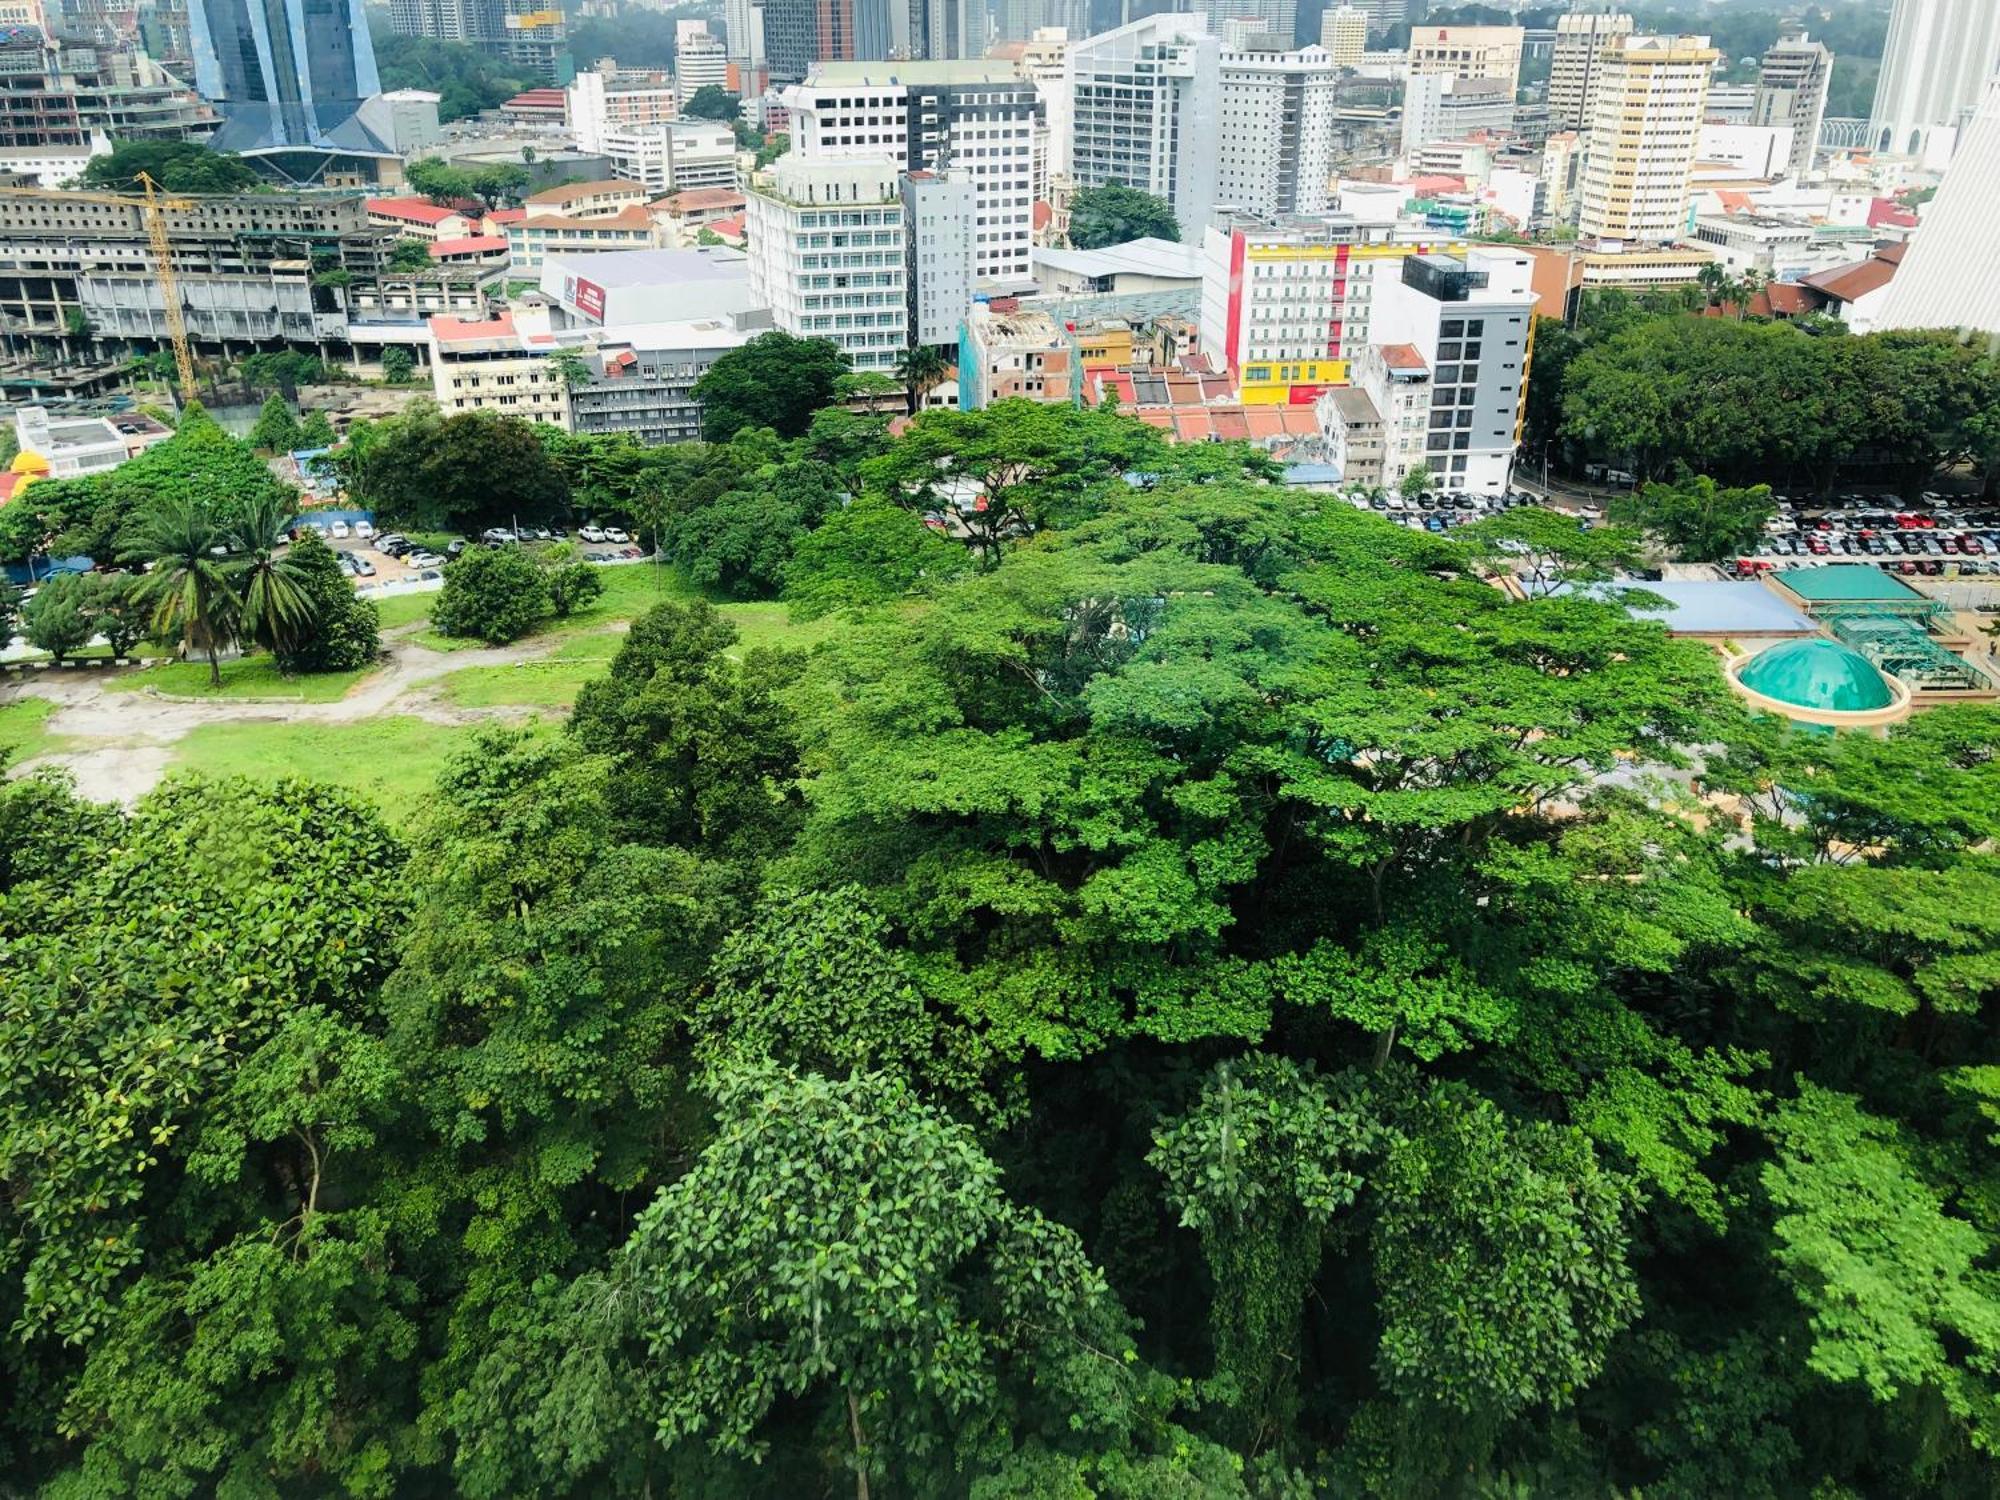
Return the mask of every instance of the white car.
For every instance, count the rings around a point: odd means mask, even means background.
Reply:
[[[607,533],[602,529],[593,525],[585,525],[579,529],[578,535],[582,541],[589,543],[602,543],[608,540]]]
[[[603,541],[615,544],[627,544],[630,540],[629,535],[621,529],[613,527],[603,529]]]
[[[349,537],[351,533],[348,523],[343,520],[336,519],[331,522],[330,533],[333,538],[343,539]]]
[[[424,551],[411,554],[402,560],[408,568],[420,570],[441,567],[446,560],[435,553]]]
[[[375,535],[375,529],[369,521],[363,520],[355,522],[352,529],[355,537],[361,539],[372,539]]]

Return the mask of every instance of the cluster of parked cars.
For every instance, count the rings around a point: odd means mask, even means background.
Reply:
[[[1349,497],[1356,507],[1383,513],[1391,522],[1437,534],[1516,507],[1539,503],[1535,497],[1519,491],[1510,491],[1497,497],[1448,494],[1427,494],[1411,499],[1398,494],[1381,494]]]
[[[1831,501],[1801,501],[1779,496],[1776,516],[1766,525],[1766,537],[1751,554],[1738,558],[1737,573],[1747,575],[1804,562],[1873,561],[1884,569],[1905,574],[1939,575],[1952,566],[1961,575],[2000,575],[2000,508],[1977,506],[1959,508],[1946,504],[1943,496],[1925,493],[1926,508],[1912,511],[1899,496],[1840,496]]]
[[[462,540],[450,543],[442,555],[401,535],[391,533],[375,540],[376,549],[397,559],[420,576],[427,576],[434,570],[441,569],[447,561],[462,554],[466,545]]]

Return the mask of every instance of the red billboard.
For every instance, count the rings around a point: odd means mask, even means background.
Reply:
[[[581,315],[601,323],[604,317],[606,297],[603,287],[587,279],[566,274],[564,285],[564,301]]]

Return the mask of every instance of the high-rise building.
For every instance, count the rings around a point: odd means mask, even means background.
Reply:
[[[1955,127],[1978,103],[1984,85],[2000,66],[2000,5],[1991,0],[1895,0],[1869,123],[1869,140],[1877,150],[1920,155],[1938,127]]]
[[[1339,71],[1323,47],[1294,51],[1253,49],[1221,53],[1217,202],[1255,214],[1318,213],[1327,209],[1335,135]]]
[[[1045,118],[1036,85],[1017,76],[1014,64],[997,59],[942,62],[837,62],[816,64],[807,82],[785,89],[779,98],[790,115],[791,154],[809,160],[890,158],[904,171],[946,172],[971,184],[978,206],[973,272],[976,285],[991,286],[1016,283],[1031,275],[1035,129]]]
[[[1588,126],[1604,48],[1616,39],[1633,33],[1635,23],[1629,13],[1568,13],[1557,18],[1547,96],[1552,128],[1559,130],[1580,130]]]
[[[677,118],[679,101],[672,81],[663,74],[623,72],[612,61],[578,74],[565,91],[565,109],[569,128],[580,150],[601,151],[608,133],[659,127]]]
[[[1381,36],[1399,24],[1421,18],[1425,8],[1425,0],[1353,0],[1354,5],[1366,13],[1368,29],[1371,36]]]
[[[765,60],[774,84],[794,83],[804,79],[814,61],[818,38],[816,0],[764,0],[762,7]]]
[[[765,60],[763,7],[754,0],[725,0],[723,15],[725,48],[730,61],[746,69],[761,68]]]
[[[856,369],[887,374],[915,339],[929,344],[953,341],[967,302],[958,294],[970,277],[972,201],[950,174],[907,174],[891,157],[805,158],[794,151],[779,159],[747,194],[746,221],[753,297],[771,310],[776,327],[795,336],[831,339],[849,355]]]
[[[389,157],[395,154],[389,144],[378,139],[356,118],[363,102],[381,91],[362,0],[193,0],[190,19],[198,91],[221,112],[222,124],[211,143],[216,149],[262,158],[285,176],[316,179],[332,157]]]
[[[2000,196],[1993,188],[2000,179],[2000,77],[1988,84],[1983,102],[1964,135],[1934,199],[1925,209],[1902,263],[1889,286],[1876,328],[1951,328],[2000,337],[2000,280],[1992,272],[1993,247],[2000,238]]]
[[[1792,128],[1793,134],[1786,174],[1796,180],[1812,167],[1832,74],[1833,54],[1824,46],[1800,32],[1784,35],[1763,55],[1751,120],[1752,126]]]
[[[1222,35],[1230,22],[1240,23],[1237,28],[1244,36],[1255,35],[1281,38],[1288,43],[1293,38],[1297,23],[1298,0],[1193,0],[1188,8],[1208,18],[1210,30]]]
[[[999,0],[996,9],[999,27],[998,38],[1003,41],[1027,41],[1043,31],[1059,27],[1068,36],[1084,36],[1090,31],[1090,8],[1088,0]]]
[[[1499,26],[1458,26],[1436,27],[1426,25],[1413,28],[1408,55],[1410,75],[1441,73],[1468,79],[1487,79],[1503,83],[1510,90],[1517,88],[1525,35],[1524,28]]]
[[[1320,37],[1321,44],[1337,67],[1353,67],[1366,49],[1369,27],[1369,14],[1363,7],[1351,4],[1341,4],[1329,8],[1322,15]]]
[[[983,58],[990,43],[990,18],[986,0],[924,0],[924,56],[933,61]]]
[[[1071,44],[1067,63],[1073,114],[1071,176],[1080,189],[1115,183],[1141,189],[1165,200],[1175,212],[1183,238],[1191,240],[1203,229],[1214,205],[1218,178],[1220,46],[1200,16],[1162,13]]]
[[[1674,239],[1685,228],[1690,176],[1703,119],[1709,80],[1718,55],[1705,36],[1629,36],[1606,48],[1579,181],[1579,232],[1587,237],[1660,244]]]
[[[1067,78],[1067,57],[1070,32],[1063,27],[1040,28],[1024,43],[1016,63],[1017,74],[1033,84],[1043,104],[1047,142],[1045,167],[1048,173],[1067,176],[1070,171],[1070,152],[1072,133],[1072,110]],[[1047,197],[1047,181],[1036,184],[1036,197]]]
[[[674,74],[679,102],[684,107],[703,87],[727,88],[728,58],[725,44],[709,32],[705,21],[683,21],[676,22],[677,35]]]

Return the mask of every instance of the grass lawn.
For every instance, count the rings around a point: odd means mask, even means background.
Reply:
[[[210,685],[210,671],[207,661],[171,661],[105,679],[105,691],[134,691],[151,686],[163,695],[300,702],[330,702],[342,697],[359,681],[373,672],[373,667],[338,673],[308,674],[286,678],[270,656],[258,655],[221,663],[222,686],[218,689]]]
[[[36,697],[24,697],[0,706],[0,752],[16,763],[62,748],[65,742],[61,737],[48,734],[44,725],[58,707],[53,701]]]
[[[379,623],[384,630],[428,619],[430,611],[438,596],[436,591],[397,594],[375,600]]]
[[[409,715],[391,715],[344,724],[235,722],[198,727],[178,743],[172,766],[220,776],[239,775],[266,780],[293,773],[352,788],[375,801],[393,821],[410,815],[430,796],[438,773],[451,755],[471,741],[477,730],[470,726],[445,726]]]

